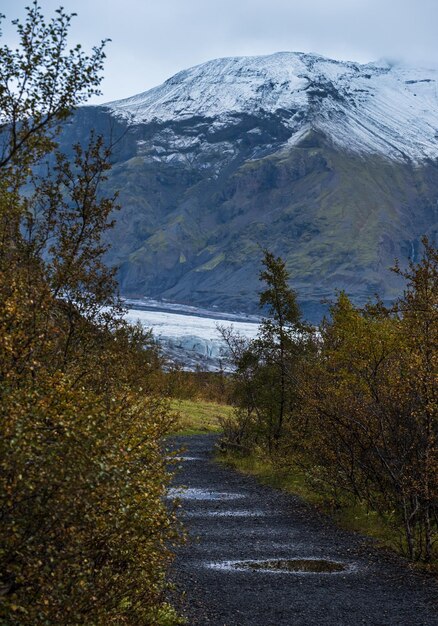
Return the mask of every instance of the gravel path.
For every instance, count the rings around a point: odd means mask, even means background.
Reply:
[[[296,497],[257,483],[253,478],[244,476],[213,461],[212,456],[216,436],[202,435],[175,438],[171,446],[184,447],[173,493],[179,493],[179,485],[189,489],[181,495],[183,517],[191,535],[191,542],[179,551],[172,574],[176,587],[176,595],[183,598],[181,607],[190,625],[241,626],[333,626],[376,625],[438,626],[438,585],[434,579],[411,572],[403,561],[374,549],[372,542],[358,535],[338,529],[326,518]],[[344,564],[348,570],[335,573],[312,573],[241,571],[229,567],[228,561],[303,558],[332,559]]]

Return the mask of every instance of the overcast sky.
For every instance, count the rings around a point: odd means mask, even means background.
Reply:
[[[280,51],[314,52],[334,58],[366,62],[380,59],[401,60],[410,64],[436,67],[438,63],[438,0],[40,0],[44,14],[49,17],[60,4],[69,12],[78,13],[71,31],[73,43],[81,42],[87,48],[108,37],[113,40],[108,45],[101,102],[122,98],[141,92],[162,82],[177,71],[217,57],[268,54]],[[13,44],[13,28],[9,24],[11,19],[24,16],[24,8],[32,0],[0,0],[0,12],[6,14],[2,40]]]

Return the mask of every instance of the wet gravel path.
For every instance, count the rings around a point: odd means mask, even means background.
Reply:
[[[175,438],[171,445],[185,448],[178,463],[180,469],[175,480],[176,494],[182,485],[189,489],[181,495],[182,515],[191,537],[190,543],[179,551],[172,573],[183,614],[187,617],[189,625],[242,626],[333,626],[376,625],[438,626],[438,584],[434,579],[411,572],[403,561],[374,549],[371,541],[337,528],[326,518],[298,498],[259,484],[252,477],[246,477],[213,461],[212,457],[216,436],[202,435]],[[345,564],[349,570],[335,573],[310,573],[239,571],[226,566],[229,561],[242,560],[307,558],[332,559]]]

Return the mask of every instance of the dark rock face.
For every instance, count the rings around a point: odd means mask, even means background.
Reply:
[[[105,191],[118,191],[121,210],[116,214],[117,224],[110,236],[111,248],[106,261],[118,266],[121,292],[130,297],[152,296],[204,306],[215,305],[222,309],[252,311],[257,308],[261,248],[266,247],[286,260],[293,287],[297,290],[307,318],[317,322],[326,308],[320,301],[334,296],[335,289],[344,289],[359,304],[378,291],[385,300],[390,300],[398,294],[401,287],[396,276],[389,271],[396,257],[403,263],[418,259],[422,234],[434,237],[438,202],[438,162],[426,161],[419,165],[408,160],[395,162],[378,155],[359,155],[336,146],[320,132],[308,130],[297,143],[287,144],[291,134],[287,120],[303,112],[281,110],[271,113],[228,115],[226,121],[200,116],[167,122],[128,123],[102,107],[83,107],[64,129],[60,144],[66,148],[74,141],[86,142],[93,128],[113,144],[113,166]],[[329,89],[326,94],[314,93],[314,98],[333,97]]]

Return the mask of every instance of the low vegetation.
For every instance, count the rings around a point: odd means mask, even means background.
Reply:
[[[254,452],[244,454],[225,448],[218,457],[219,461],[234,468],[238,471],[255,477],[261,483],[299,496],[325,514],[330,516],[340,527],[365,534],[375,538],[380,546],[406,554],[403,538],[399,528],[394,527],[390,519],[386,519],[368,508],[366,504],[358,499],[344,497],[341,504],[329,494],[323,485],[296,463],[280,464],[266,457]]]
[[[234,410],[232,406],[208,401],[200,399],[190,400],[181,400],[171,399],[171,407],[176,413],[178,417],[176,425],[176,432],[179,434],[200,434],[210,432],[220,432],[222,428],[222,422],[230,418],[233,414]]]
[[[160,359],[149,335],[124,323],[112,272],[104,266],[102,237],[110,226],[116,198],[102,196],[99,189],[109,167],[109,152],[100,138],[91,136],[89,146],[75,146],[73,162],[57,149],[57,132],[74,107],[98,90],[104,54],[102,44],[88,57],[79,46],[67,50],[67,35],[71,18],[60,9],[53,20],[46,23],[36,2],[31,4],[24,24],[17,23],[20,45],[16,50],[0,47],[0,581],[0,622],[6,625],[65,624],[172,624],[176,617],[165,601],[167,567],[173,545],[179,538],[178,525],[164,498],[169,477],[160,441],[174,427],[172,410],[160,390],[161,373]]]
[[[162,383],[163,391],[171,400],[171,407],[175,413],[177,420],[173,431],[179,434],[199,434],[209,432],[219,432],[222,428],[222,422],[230,418],[234,412],[231,405],[233,389],[233,381],[231,377],[223,372],[216,372],[199,371],[191,372],[175,367],[164,374]]]
[[[222,405],[229,405],[232,401],[234,390],[234,383],[232,377],[224,372],[192,371],[185,371],[177,367],[173,367],[165,376],[164,392],[171,397],[180,400],[196,400],[216,403]]]
[[[341,293],[318,332],[303,322],[282,261],[266,251],[261,302],[268,314],[255,341],[248,341],[223,329],[237,370],[234,375],[163,371],[161,358],[149,333],[124,323],[113,272],[104,265],[104,235],[111,226],[117,198],[102,195],[101,187],[109,168],[110,152],[99,137],[91,136],[89,146],[72,146],[73,160],[61,152],[56,141],[60,127],[79,104],[98,92],[104,55],[104,42],[88,57],[79,45],[69,51],[66,42],[71,19],[61,8],[48,24],[35,1],[27,10],[26,22],[16,24],[20,43],[16,50],[0,46],[0,622],[8,626],[43,624],[134,624],[173,625],[180,621],[166,601],[166,573],[174,545],[182,538],[177,519],[164,498],[170,478],[162,448],[163,437],[176,432],[223,431],[224,448],[245,468],[256,455],[262,471],[332,503],[333,508],[364,507],[398,532],[403,531],[403,547],[411,558],[431,562],[436,556],[438,492],[436,384],[437,306],[437,253],[425,239],[424,260],[400,273],[407,280],[406,294],[389,310],[378,301],[359,310]]]
[[[397,265],[393,270],[406,280],[406,291],[390,309],[378,300],[361,309],[353,305],[345,293],[340,293],[331,308],[330,315],[318,330],[303,324],[296,302],[296,296],[287,286],[288,277],[283,261],[266,251],[261,279],[266,284],[260,300],[268,313],[257,339],[250,341],[223,330],[235,363],[235,401],[238,407],[234,417],[224,422],[224,447],[241,467],[248,467],[256,457],[255,471],[289,484],[298,478],[298,489],[329,503],[332,510],[344,510],[347,517],[364,517],[363,512],[375,520],[374,528],[381,526],[388,537],[398,537],[399,548],[412,559],[430,563],[437,559],[438,519],[438,426],[436,368],[438,281],[437,251],[425,238],[423,260],[402,271]]]

